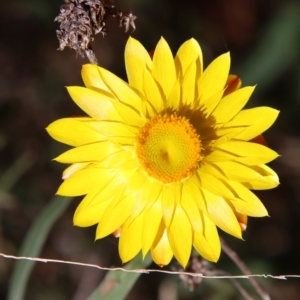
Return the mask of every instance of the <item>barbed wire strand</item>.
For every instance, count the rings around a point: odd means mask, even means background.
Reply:
[[[80,262],[60,260],[47,258],[43,258],[22,256],[17,256],[0,253],[0,256],[4,258],[19,260],[25,260],[37,262],[48,263],[57,263],[88,267],[109,271],[121,271],[131,273],[139,273],[144,274],[155,273],[162,273],[169,274],[178,275],[182,274],[195,277],[200,277],[208,279],[248,279],[253,277],[268,278],[276,279],[281,280],[286,280],[289,278],[300,278],[300,275],[296,274],[277,275],[267,274],[262,274],[240,275],[204,275],[200,273],[195,273],[180,271],[173,271],[154,269],[128,269],[120,267],[104,267],[94,264],[89,264]]]

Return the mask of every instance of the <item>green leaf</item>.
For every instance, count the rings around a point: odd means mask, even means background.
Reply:
[[[106,276],[103,282],[96,288],[92,294],[87,300],[120,300],[125,299],[130,290],[141,274],[142,273],[130,273],[122,271],[109,271]],[[147,255],[143,261],[140,256],[137,257],[126,265],[126,269],[130,270],[137,269],[145,269],[151,264],[152,260],[151,255]]]
[[[22,256],[37,257],[40,253],[43,246],[48,236],[48,234],[52,226],[65,210],[70,202],[71,198],[54,197],[53,199],[36,218],[28,232],[25,238],[22,246],[17,256]],[[25,296],[26,285],[27,285],[31,272],[35,264],[35,261],[22,260],[18,260],[15,264],[12,275],[10,281],[8,295],[8,300],[22,300]]]
[[[6,171],[1,174],[0,179],[0,187],[1,193],[6,193],[10,192],[15,185],[18,180],[26,173],[26,171],[30,169],[36,161],[36,160],[30,152],[31,151],[25,151],[12,163]],[[1,135],[0,138],[1,140]]]

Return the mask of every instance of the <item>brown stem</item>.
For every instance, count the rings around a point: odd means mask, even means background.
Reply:
[[[246,300],[254,300],[247,292],[238,281],[234,279],[230,279],[231,281],[235,286],[240,293],[244,298]]]
[[[240,259],[236,252],[235,253],[221,237],[222,250],[228,255],[228,256],[238,267],[243,273],[245,275],[251,275],[251,272],[244,262]],[[258,294],[260,295],[261,299],[266,300],[271,300],[270,296],[268,294],[258,283],[254,277],[249,277],[249,280],[252,285]]]
[[[95,54],[91,48],[90,49],[86,49],[85,52],[87,57],[91,64],[98,65],[98,62],[96,57]]]
[[[248,294],[248,293],[237,280],[233,278],[229,278],[229,279],[234,285],[243,297],[243,299],[248,300],[254,300],[252,296]],[[227,276],[231,276],[231,274],[227,272],[220,270],[211,270],[204,275],[212,275],[221,276],[219,275]]]

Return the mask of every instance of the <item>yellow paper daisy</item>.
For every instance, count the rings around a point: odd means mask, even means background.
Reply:
[[[168,264],[174,255],[181,265],[186,266],[193,246],[204,258],[215,262],[219,258],[221,246],[216,226],[239,239],[247,221],[247,216],[260,217],[268,215],[266,209],[250,189],[268,189],[278,186],[278,178],[275,172],[265,165],[279,155],[265,146],[249,141],[271,127],[279,112],[267,106],[242,110],[255,87],[240,88],[239,77],[229,75],[230,61],[229,53],[219,56],[203,71],[202,55],[200,47],[194,39],[190,39],[181,46],[174,59],[167,42],[162,37],[157,45],[152,59],[142,45],[135,39],[129,38],[125,51],[125,61],[129,84],[103,68],[93,65],[83,65],[82,76],[86,87],[69,87],[68,91],[74,101],[90,117],[60,119],[51,124],[47,129],[52,138],[74,147],[54,160],[71,165],[63,174],[64,181],[58,191],[58,195],[73,196],[86,195],[75,212],[73,224],[84,227],[97,224],[96,240],[120,230],[119,251],[122,261],[127,262],[141,251],[144,257],[150,250],[155,262],[161,266]]]

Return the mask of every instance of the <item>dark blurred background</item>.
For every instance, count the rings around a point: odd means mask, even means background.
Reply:
[[[140,41],[147,49],[153,50],[161,35],[167,40],[175,54],[180,44],[193,36],[203,47],[205,66],[219,55],[230,50],[232,59],[232,72],[241,76],[244,85],[259,84],[248,106],[270,106],[281,111],[279,118],[265,136],[269,146],[283,155],[270,165],[280,175],[281,185],[275,190],[256,192],[267,208],[271,217],[258,219],[250,218],[247,230],[244,235],[245,242],[223,235],[228,243],[240,256],[254,273],[289,274],[300,274],[300,158],[300,0],[256,0],[115,0],[124,11],[130,10],[137,16],[136,29],[132,36]],[[64,86],[73,85],[82,85],[80,74],[81,66],[89,61],[80,57],[72,50],[57,51],[58,43],[56,36],[57,23],[52,21],[58,14],[62,0],[12,0],[3,2],[0,9],[0,252],[17,255],[27,231],[36,216],[53,197],[60,183],[63,166],[50,160],[66,148],[50,138],[44,128],[53,121],[59,118],[82,114],[69,97]],[[74,200],[52,229],[40,257],[79,261],[109,266],[118,263],[117,241],[112,236],[94,243],[95,228],[77,228],[72,226],[72,216],[80,198]],[[25,299],[71,299],[78,300],[85,299],[101,281],[105,273],[98,270],[59,264],[39,264],[35,266],[29,282]],[[153,274],[141,276],[127,299],[241,299],[231,283],[225,280],[204,280],[193,293],[189,292],[176,276]],[[115,21],[107,21],[108,35],[104,38],[99,34],[93,46],[100,64],[126,80],[124,62],[124,47],[128,37]],[[260,281],[274,299],[300,299],[300,281],[295,279],[285,281],[264,279]],[[0,257],[0,298],[5,299],[14,261]],[[234,274],[239,273],[236,267],[223,253],[216,267]]]

